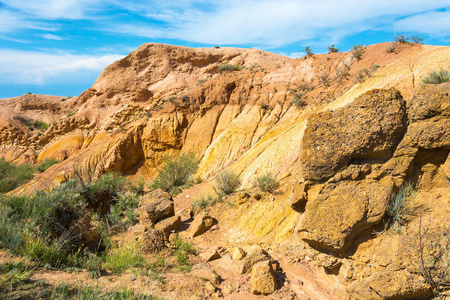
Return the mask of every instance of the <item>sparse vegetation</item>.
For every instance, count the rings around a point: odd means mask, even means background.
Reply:
[[[213,206],[218,203],[223,202],[223,200],[222,196],[218,195],[215,197],[211,196],[213,195],[209,195],[206,197],[201,197],[196,199],[191,203],[191,207],[194,211],[197,210],[205,209],[206,207]]]
[[[273,193],[279,186],[279,182],[275,179],[271,173],[268,172],[258,177],[253,181],[253,184],[261,190],[265,192]]]
[[[41,131],[42,132],[46,131],[50,126],[50,124],[48,124],[42,121],[38,120],[34,120],[21,116],[14,116],[13,119],[16,120],[17,120],[27,127],[31,130],[32,130],[36,129]]]
[[[226,64],[221,64],[218,69],[218,71],[219,73],[228,72],[238,71],[242,69],[242,67],[236,64],[228,64],[224,63]]]
[[[229,195],[235,192],[240,186],[241,182],[239,178],[236,174],[232,172],[225,171],[216,176],[216,183],[217,187],[214,188],[217,194],[220,195]]]
[[[331,44],[333,45],[328,46],[328,53],[337,53],[341,50],[337,48],[336,49],[335,44]]]
[[[116,245],[111,249],[108,252],[106,256],[104,267],[110,270],[114,273],[119,274],[130,268],[138,267],[142,267],[144,263],[144,259],[141,254],[137,244],[135,241],[125,244],[120,247]]]
[[[419,36],[415,36],[413,35],[409,37],[408,37],[404,34],[396,34],[394,38],[394,42],[397,43],[411,43],[422,44],[423,42],[423,38]]]
[[[411,203],[416,194],[416,191],[413,186],[412,182],[408,182],[401,186],[397,193],[393,193],[389,204],[387,208],[387,213],[391,218],[390,223],[392,227],[395,232],[401,232],[401,226],[407,222],[409,217],[413,215],[414,212]]]
[[[296,92],[295,94],[294,92],[293,100],[292,98],[291,104],[295,105],[296,108],[299,109],[303,108],[305,105],[306,104],[303,98],[305,93],[303,92]]]
[[[438,84],[448,82],[450,77],[450,71],[446,70],[445,70],[441,68],[439,71],[440,72],[432,71],[427,76],[422,79],[423,84]]]
[[[355,45],[352,47],[352,51],[351,51],[354,58],[358,59],[356,60],[361,60],[364,53],[364,47],[362,45],[358,44],[359,45]]]
[[[313,56],[314,55],[311,48],[309,47],[304,47],[306,48],[302,51],[306,53],[306,57],[308,58]]]
[[[175,240],[173,241],[174,247],[176,250],[175,257],[176,255],[176,260],[177,268],[181,271],[190,271],[191,269],[192,264],[188,257],[191,255],[195,255],[197,252],[192,243],[184,240],[177,236]]]
[[[398,42],[395,42],[391,43],[387,46],[386,51],[388,53],[395,53],[395,51],[398,47],[399,43]]]
[[[73,225],[85,215],[90,215],[98,222],[97,231],[101,236],[97,249],[104,249],[110,252],[115,249],[110,241],[111,227],[125,223],[132,224],[135,220],[134,212],[139,202],[138,197],[129,190],[129,183],[124,176],[114,173],[101,175],[98,180],[89,182],[75,178],[50,191],[42,191],[30,196],[0,196],[0,248],[9,249],[13,254],[26,256],[40,265],[49,265],[56,268],[79,267],[94,269],[93,265],[117,269],[113,261],[106,261],[103,256],[93,257],[80,250],[84,247],[81,237]],[[111,210],[101,205],[109,205],[106,199],[110,199]],[[103,210],[104,214],[97,214],[95,210]],[[124,249],[130,257],[128,249]]]
[[[429,286],[435,297],[439,297],[445,291],[450,289],[450,232],[446,229],[438,228],[432,231],[427,225],[426,228],[422,228],[422,219],[420,219],[417,237],[418,251],[417,255],[418,257],[416,265],[420,274],[422,275]]]
[[[192,175],[197,171],[198,161],[193,153],[189,152],[190,153],[184,153],[177,157],[169,157],[165,158],[163,163],[158,169],[158,174],[154,181],[152,182],[151,187],[154,189],[161,189],[168,192],[176,193],[179,188],[187,184],[193,183]]]

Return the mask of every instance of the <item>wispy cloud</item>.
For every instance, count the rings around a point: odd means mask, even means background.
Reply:
[[[450,10],[444,11],[435,11],[419,14],[396,21],[393,25],[394,29],[399,32],[416,32],[426,34],[433,36],[446,36],[450,34]]]
[[[0,33],[4,33],[2,34],[13,32],[25,28],[52,31],[55,29],[55,26],[51,24],[47,24],[46,22],[38,21],[30,19],[26,16],[20,13],[4,10],[0,10]]]
[[[43,37],[44,39],[53,40],[58,40],[60,41],[65,39],[57,35],[51,34],[43,34],[39,36]]]
[[[43,85],[51,82],[68,83],[72,82],[76,78],[97,76],[107,65],[124,56],[118,55],[90,56],[86,55],[58,54],[52,54],[41,52],[25,51],[21,51],[6,49],[0,49],[0,71],[1,69],[0,83],[21,84],[36,84]]]
[[[96,7],[102,7],[100,0],[43,0],[36,1],[34,0],[2,0],[3,4],[10,8],[12,8],[35,18],[55,20],[53,19],[81,19],[86,17],[87,13],[94,11]]]
[[[353,35],[368,30],[375,30],[379,27],[394,23],[397,18],[441,8],[450,5],[450,1],[434,0],[425,2],[420,0],[399,1],[385,0],[371,1],[349,0],[336,1],[332,0],[313,1],[305,0],[296,1],[292,0],[268,1],[245,0],[239,1],[233,0],[225,2],[192,0],[188,1],[165,2],[157,1],[151,5],[138,5],[131,1],[122,2],[121,6],[151,19],[164,22],[162,26],[138,23],[117,24],[108,28],[109,30],[152,38],[170,38],[193,42],[212,44],[247,44],[260,45],[268,47],[277,47],[296,42],[310,40],[323,41],[327,43],[336,42],[346,36]],[[426,23],[426,15],[414,20]],[[428,26],[430,32],[440,31],[440,27],[434,28]],[[403,23],[405,28],[410,24]]]

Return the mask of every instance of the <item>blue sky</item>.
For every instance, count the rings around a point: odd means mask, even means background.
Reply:
[[[355,44],[369,45],[375,43],[391,41],[395,33],[423,36],[425,44],[440,45],[450,45],[450,0],[373,0],[280,0],[276,1],[260,0],[230,0],[226,1],[184,0],[173,1],[151,0],[0,0],[0,98],[18,96],[28,92],[64,96],[76,96],[91,86],[105,66],[124,56],[144,43],[154,42],[195,47],[228,46],[248,48],[253,47],[293,57],[303,56],[302,48],[311,47],[314,53],[325,53],[328,45],[334,44],[343,51],[347,51]]]

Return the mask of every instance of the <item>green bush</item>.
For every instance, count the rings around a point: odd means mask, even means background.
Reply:
[[[216,192],[219,196],[222,195],[227,195],[231,194],[237,190],[240,186],[241,182],[238,176],[232,172],[230,172],[224,171],[216,177],[216,183],[217,187],[214,188]]]
[[[109,228],[113,225],[122,225],[135,222],[137,216],[135,210],[138,205],[140,196],[130,190],[126,178],[116,173],[110,173],[101,175],[98,180],[87,184],[77,179],[73,179],[50,191],[41,191],[32,196],[21,197],[5,195],[0,195],[0,248],[6,248],[15,254],[24,255],[37,262],[54,266],[78,267],[86,263],[85,253],[80,252],[81,241],[72,232],[71,227],[74,221],[79,220],[83,213],[87,213],[86,207],[90,200],[98,194],[107,191],[110,198],[110,209],[102,215],[92,211],[93,218],[100,224],[96,227],[102,238],[103,249],[111,249],[109,238],[111,234]]]
[[[219,66],[218,71],[219,73],[228,72],[238,71],[242,69],[241,66],[240,66],[236,64],[230,64],[224,63]]]
[[[364,52],[364,47],[362,45],[358,44],[359,45],[355,45],[352,47],[352,51],[353,57],[357,59],[357,60],[361,60]]]
[[[423,84],[438,84],[448,82],[450,77],[450,71],[446,70],[445,70],[441,68],[439,72],[433,71],[428,74],[428,76],[424,77],[422,80]]]
[[[41,173],[45,171],[52,166],[59,163],[59,161],[54,158],[50,158],[42,161],[41,162],[36,168],[36,172],[37,171]]]
[[[261,190],[266,192],[270,192],[271,193],[279,187],[279,184],[277,180],[273,177],[271,173],[268,172],[258,177],[254,180],[253,184]]]
[[[309,47],[304,47],[306,48],[302,51],[306,53],[306,57],[310,57],[314,55],[311,48]]]
[[[412,183],[408,182],[401,186],[397,193],[393,193],[389,204],[387,208],[387,213],[391,218],[391,224],[394,231],[400,232],[402,226],[407,220],[407,218],[413,215],[413,210],[411,204],[411,200],[415,197],[416,193]]]
[[[301,91],[302,92],[298,92],[294,93],[293,100],[292,98],[291,104],[295,105],[296,108],[299,109],[303,108],[305,105],[306,104],[303,98],[303,97],[305,93]]]
[[[167,157],[160,168],[158,168],[158,174],[156,178],[152,183],[151,186],[154,189],[161,189],[167,192],[174,191],[174,188],[181,187],[192,181],[192,175],[197,171],[198,165],[198,161],[192,152],[184,153],[177,157]]]
[[[332,46],[328,46],[328,53],[337,53],[341,50],[337,48],[336,49],[335,44],[330,45]]]
[[[34,171],[32,167],[28,164],[16,165],[11,163],[7,161],[3,158],[0,158],[0,193],[6,193],[18,187],[27,181],[34,177]]]

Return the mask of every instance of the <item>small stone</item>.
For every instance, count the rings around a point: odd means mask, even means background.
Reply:
[[[162,220],[155,224],[155,229],[160,230],[164,233],[164,236],[165,240],[169,241],[169,236],[172,231],[176,230],[181,227],[182,224],[180,216],[175,216]]]
[[[205,252],[200,254],[200,258],[201,257],[206,261],[212,261],[221,258],[220,254],[216,251],[211,251],[213,252]]]
[[[214,285],[209,281],[205,284],[205,289],[210,292],[215,292],[216,289]]]
[[[246,253],[245,252],[242,248],[238,247],[231,249],[231,253],[233,260],[241,260],[245,257]]]
[[[244,204],[250,196],[249,195],[249,194],[245,192],[241,192],[237,197],[236,202],[238,205]]]
[[[195,237],[200,235],[204,233],[208,230],[213,226],[213,221],[212,217],[206,214],[206,212],[203,212],[196,217],[195,217],[193,222],[191,223],[190,228],[190,233],[191,237]]]

